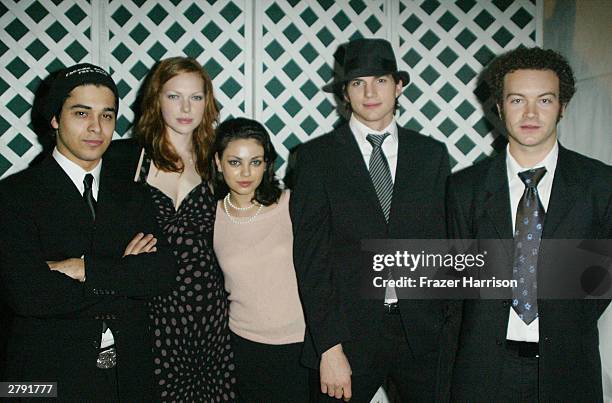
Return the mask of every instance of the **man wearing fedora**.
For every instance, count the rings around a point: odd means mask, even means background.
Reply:
[[[348,123],[301,146],[296,153],[295,183],[290,208],[294,231],[294,261],[307,324],[303,363],[311,369],[312,401],[333,401],[340,398],[354,402],[370,402],[379,387],[389,380],[393,382],[402,401],[434,401],[439,388],[436,370],[439,357],[440,336],[447,310],[445,302],[398,300],[393,289],[381,289],[378,299],[367,298],[359,292],[362,273],[360,242],[365,239],[445,238],[445,182],[449,172],[449,158],[444,145],[430,138],[398,126],[394,118],[398,98],[409,81],[409,73],[398,70],[394,53],[389,42],[381,39],[357,39],[346,44],[341,76],[324,87],[324,91],[336,93],[351,113]]]
[[[158,230],[154,220],[152,203],[145,189],[135,185],[122,174],[124,167],[116,167],[120,160],[102,157],[111,141],[118,109],[118,90],[107,71],[90,64],[80,64],[61,70],[54,78],[43,106],[43,115],[53,131],[56,143],[53,153],[36,165],[3,180],[0,185],[0,285],[3,297],[16,315],[10,330],[5,381],[20,382],[57,383],[56,397],[63,401],[111,402],[149,401],[152,397],[152,362],[146,298],[167,291],[176,274],[174,259],[162,241],[156,243]]]

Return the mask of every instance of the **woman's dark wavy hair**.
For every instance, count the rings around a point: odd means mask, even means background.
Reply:
[[[165,135],[165,124],[162,116],[160,98],[164,84],[176,76],[183,73],[195,73],[199,75],[203,82],[205,105],[202,122],[193,132],[193,146],[196,159],[195,169],[205,181],[209,178],[208,164],[210,149],[214,134],[214,126],[218,121],[219,111],[214,98],[212,82],[206,71],[195,59],[186,57],[172,57],[160,61],[153,69],[147,79],[142,98],[141,107],[141,114],[134,128],[137,137],[142,145],[152,157],[153,162],[158,169],[169,172],[182,172],[184,168],[176,151]]]
[[[518,48],[504,54],[495,59],[491,64],[489,68],[488,80],[492,90],[495,100],[498,105],[503,105],[504,76],[517,70],[551,70],[559,77],[559,102],[563,105],[568,104],[576,90],[575,85],[575,78],[572,70],[566,59],[559,53],[549,49],[544,49],[537,47],[531,48]]]
[[[221,123],[216,130],[216,136],[211,149],[210,158],[210,170],[212,178],[215,197],[220,200],[227,195],[229,190],[222,173],[217,170],[214,156],[218,155],[220,160],[229,143],[235,140],[244,139],[254,139],[264,148],[264,159],[266,166],[262,181],[255,191],[254,200],[263,205],[267,206],[277,202],[281,194],[279,182],[275,176],[275,162],[277,155],[268,133],[264,127],[257,121],[245,118],[232,118]]]

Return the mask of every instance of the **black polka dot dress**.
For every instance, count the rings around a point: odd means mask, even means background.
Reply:
[[[168,295],[155,297],[150,304],[150,314],[153,337],[154,375],[158,398],[165,402],[227,402],[236,401],[233,354],[231,350],[228,323],[228,303],[221,272],[213,252],[212,242],[216,204],[207,185],[203,182],[191,191],[176,210],[171,199],[158,189],[149,186],[157,211],[156,218],[165,235],[178,262],[179,270],[172,292]],[[140,180],[145,182],[151,160],[145,156],[140,174]]]

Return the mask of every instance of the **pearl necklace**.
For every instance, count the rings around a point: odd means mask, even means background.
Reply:
[[[246,211],[252,209],[255,205],[251,200],[251,205],[247,207],[238,207],[234,205],[231,201],[230,193],[228,193],[225,198],[226,199],[229,206],[238,211]]]
[[[235,224],[246,224],[250,223],[258,216],[261,211],[264,205],[260,204],[259,207],[253,216],[248,217],[249,218],[245,220],[238,220],[237,217],[233,217],[229,212],[228,208],[229,194],[224,198],[223,202],[224,210],[231,222]],[[239,217],[242,218],[247,218],[247,217]]]

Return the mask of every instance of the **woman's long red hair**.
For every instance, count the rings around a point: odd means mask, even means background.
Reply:
[[[148,78],[143,91],[141,106],[141,114],[135,126],[135,133],[143,146],[152,157],[153,162],[158,169],[169,172],[182,172],[184,167],[176,151],[165,134],[166,129],[161,110],[160,97],[164,84],[174,77],[182,73],[196,73],[203,79],[204,89],[205,107],[201,124],[193,131],[193,148],[196,159],[195,164],[196,171],[205,180],[209,179],[208,158],[214,136],[214,126],[218,123],[219,113],[214,97],[211,79],[203,68],[195,59],[184,57],[172,57],[161,61],[155,66]]]

